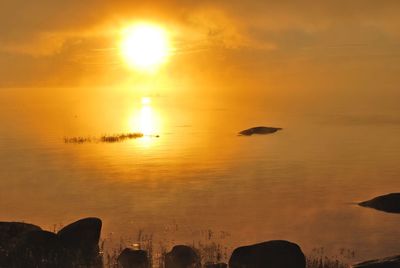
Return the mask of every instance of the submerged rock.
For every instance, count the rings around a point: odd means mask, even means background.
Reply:
[[[201,266],[200,258],[196,252],[190,247],[183,245],[176,245],[178,246],[174,246],[171,252],[167,253],[165,257],[165,268],[200,268]]]
[[[150,266],[147,252],[143,250],[134,250],[129,248],[125,248],[121,253],[118,258],[118,262],[121,267],[124,268],[149,268]]]
[[[395,256],[389,257],[382,259],[368,261],[357,264],[352,266],[354,268],[400,268],[400,254],[399,256]]]
[[[382,211],[392,213],[400,213],[400,193],[390,193],[392,194],[382,195],[384,196],[379,196],[370,200],[359,203],[360,206],[372,208]]]
[[[300,247],[296,244],[288,241],[280,240],[274,240],[253,245],[236,248],[233,252],[229,262],[229,268],[234,268],[305,268],[306,264],[306,259]]]
[[[250,135],[257,134],[269,134],[274,133],[280,130],[282,130],[282,128],[269,127],[259,126],[260,127],[255,127],[244,130],[240,132],[239,131],[239,135],[252,136]]]

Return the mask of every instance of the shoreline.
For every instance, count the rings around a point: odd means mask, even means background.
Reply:
[[[225,246],[213,241],[211,237],[207,243],[195,242],[184,245],[174,245],[170,247],[161,244],[157,246],[153,244],[153,235],[147,236],[142,233],[138,234],[137,243],[133,243],[128,247],[121,242],[119,247],[105,251],[106,240],[101,238],[102,221],[97,218],[86,218],[70,224],[55,232],[44,231],[38,226],[32,224],[16,222],[0,222],[0,237],[2,241],[0,245],[0,268],[2,263],[12,263],[16,261],[13,256],[18,256],[18,261],[23,261],[25,256],[29,256],[27,261],[32,262],[32,253],[27,254],[27,251],[37,252],[39,248],[40,256],[33,257],[43,260],[47,258],[51,261],[55,261],[86,263],[87,267],[121,267],[121,259],[125,255],[129,255],[128,259],[140,253],[147,263],[146,267],[165,267],[166,257],[173,252],[175,247],[185,247],[185,250],[189,250],[194,257],[194,262],[198,262],[201,267],[229,267],[224,265],[232,261],[235,252],[244,246],[240,245],[230,253]],[[277,241],[298,247],[298,251],[304,258],[307,268],[348,268],[353,263],[343,261],[344,257],[348,259],[355,256],[354,251],[348,250],[342,252],[342,256],[330,257],[326,256],[323,248],[315,249],[312,253],[306,254],[302,253],[301,245],[283,240]],[[272,243],[278,240],[274,240],[244,247],[252,247]],[[54,245],[61,247],[59,252],[54,252]],[[74,265],[66,267],[83,267]],[[9,267],[24,267],[18,265]],[[276,250],[272,247],[267,250]]]

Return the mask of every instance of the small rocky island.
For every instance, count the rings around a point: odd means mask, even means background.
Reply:
[[[379,196],[367,201],[360,202],[359,205],[365,207],[367,207],[386,212],[391,213],[400,213],[400,193],[390,193],[390,194]]]
[[[257,127],[255,127],[244,130],[239,132],[238,135],[243,136],[250,136],[254,134],[258,134],[262,135],[275,133],[276,132],[280,130],[282,130],[282,128],[271,127],[259,126]]]

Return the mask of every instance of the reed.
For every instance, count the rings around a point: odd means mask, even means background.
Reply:
[[[98,137],[86,137],[82,136],[72,137],[64,137],[64,143],[69,144],[75,144],[94,143],[111,143],[122,142],[127,140],[140,138],[144,137],[159,138],[159,135],[145,135],[142,133],[125,133],[121,134],[105,135]]]

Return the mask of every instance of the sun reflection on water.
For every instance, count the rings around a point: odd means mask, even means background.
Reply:
[[[151,98],[147,97],[143,97],[141,100],[141,105],[133,111],[132,116],[130,120],[130,132],[139,132],[144,134],[144,137],[140,139],[146,145],[151,143],[154,138],[160,134],[161,122],[160,117],[156,110],[153,107]]]
[[[153,111],[152,107],[146,105],[141,108],[139,116],[139,126],[140,132],[144,134],[145,135],[155,135],[155,125]]]

